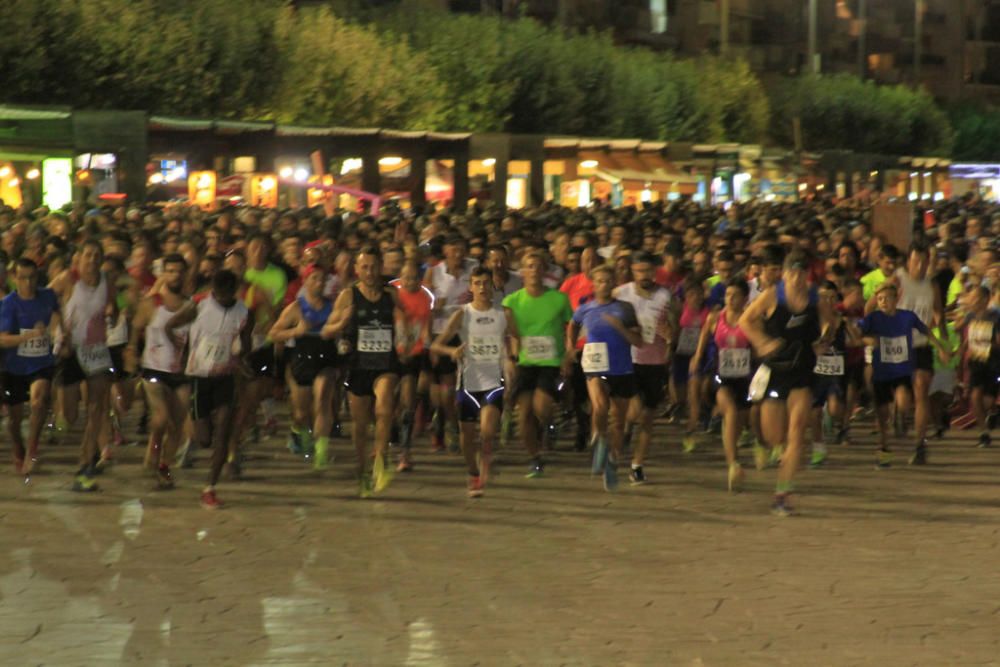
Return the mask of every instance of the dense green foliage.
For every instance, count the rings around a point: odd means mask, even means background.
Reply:
[[[951,118],[955,133],[955,140],[952,154],[955,160],[978,161],[995,161],[1000,159],[1000,110],[983,106],[961,106],[952,111]]]
[[[705,142],[775,142],[791,147],[793,118],[801,118],[804,149],[841,149],[890,154],[948,154],[954,137],[948,117],[927,94],[899,86],[878,86],[847,76],[803,77],[780,84],[770,99],[745,62],[707,57],[689,59],[616,45],[608,33],[570,33],[526,19],[510,20],[397,8],[371,10],[371,3],[340,3],[339,15],[322,3],[294,6],[279,0],[6,0],[0,30],[0,102],[69,105],[80,108],[144,109],[163,114],[270,119],[291,123],[476,131],[501,131]],[[952,116],[957,130],[956,151],[962,157],[1000,154],[1000,116],[970,109]]]
[[[801,119],[803,147],[810,150],[845,149],[866,153],[878,153],[890,155],[949,155],[952,143],[952,130],[947,116],[927,93],[902,86],[881,86],[846,75],[805,76],[783,82],[773,97],[772,137],[780,143],[791,146],[794,142],[793,119]]]

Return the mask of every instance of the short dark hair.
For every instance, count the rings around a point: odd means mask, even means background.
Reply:
[[[186,269],[187,265],[187,262],[181,254],[177,253],[169,253],[163,257],[162,264],[164,267],[170,264],[182,264]]]
[[[731,287],[737,289],[743,293],[744,297],[749,296],[749,286],[746,280],[739,278],[731,278],[726,284],[727,289]]]
[[[38,267],[36,263],[32,260],[26,257],[19,257],[15,262],[15,268],[21,268],[32,269],[37,271]]]
[[[476,267],[471,271],[470,276],[470,283],[473,278],[485,277],[492,278],[492,272],[488,269],[481,265]]]
[[[226,269],[222,269],[215,273],[212,282],[213,291],[228,292],[235,292],[238,286],[239,281],[235,273]]]

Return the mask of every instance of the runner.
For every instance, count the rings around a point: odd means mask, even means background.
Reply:
[[[433,293],[420,283],[419,263],[411,260],[403,264],[399,279],[391,282],[398,290],[399,305],[403,312],[403,327],[397,334],[397,353],[401,359],[408,359],[400,364],[399,403],[400,422],[399,426],[401,451],[396,472],[408,472],[413,470],[412,445],[417,396],[426,392],[430,377],[424,371],[429,344],[431,315],[433,308]]]
[[[576,422],[577,428],[575,446],[575,451],[584,451],[590,441],[590,421],[588,393],[585,375],[580,364],[579,356],[585,343],[585,335],[578,336],[569,383],[570,390],[568,400]],[[597,264],[599,257],[593,245],[586,245],[580,251],[579,271],[567,277],[560,287],[560,291],[567,295],[572,310],[576,311],[580,306],[593,298],[593,285],[590,279],[590,273]],[[506,412],[511,413],[510,406]]]
[[[900,267],[895,274],[899,285],[899,309],[913,311],[928,329],[943,320],[943,307],[940,293],[928,277],[929,253],[927,246],[915,242],[910,249],[906,268]],[[913,336],[913,351],[915,371],[913,375],[914,417],[917,444],[911,463],[917,465],[926,465],[927,439],[930,411],[930,388],[934,373],[934,360],[933,351],[923,333],[915,332]]]
[[[237,297],[239,279],[233,272],[223,269],[214,275],[210,295],[197,303],[189,304],[168,320],[165,326],[166,334],[179,351],[184,343],[180,330],[190,324],[188,339],[190,351],[184,373],[192,380],[192,407],[196,438],[200,447],[213,450],[208,482],[201,494],[201,507],[212,511],[224,507],[215,490],[228,457],[229,430],[232,425],[232,407],[236,399],[234,374],[238,372],[248,377],[251,372],[247,365],[247,358],[251,350],[251,336],[254,326],[253,315]],[[239,353],[234,352],[238,342]]]
[[[702,330],[697,349],[689,363],[692,375],[702,366],[710,345],[714,343],[717,359],[717,368],[714,376],[716,388],[716,401],[723,416],[723,445],[728,468],[727,486],[731,493],[741,490],[744,474],[738,458],[738,442],[740,434],[747,425],[749,408],[749,383],[752,370],[750,342],[738,324],[749,296],[749,287],[746,281],[736,278],[725,283],[724,308],[711,312]]]
[[[590,271],[594,289],[594,299],[582,305],[573,315],[572,323],[567,330],[567,350],[574,350],[577,337],[583,328],[587,333],[587,342],[584,346],[581,361],[591,402],[592,420],[591,436],[593,449],[592,474],[602,474],[605,491],[614,491],[617,487],[617,465],[623,454],[625,420],[630,402],[637,393],[630,346],[640,347],[643,343],[642,330],[632,304],[614,298],[612,294],[615,284],[617,271],[607,265],[601,265]],[[611,450],[609,455],[608,447],[609,439]]]
[[[807,283],[808,259],[802,251],[794,251],[785,258],[782,279],[776,286],[768,288],[746,309],[738,322],[762,362],[751,382],[751,399],[762,402],[761,417],[763,434],[769,445],[778,446],[787,442],[787,449],[781,458],[772,512],[781,517],[794,513],[790,501],[795,473],[799,464],[812,404],[811,388],[816,360],[814,344],[824,348],[829,339],[821,338],[815,293],[810,290]]]
[[[469,302],[469,279],[472,271],[465,261],[467,247],[465,239],[457,234],[446,238],[443,249],[444,260],[428,269],[423,282],[434,294],[434,316],[432,324],[432,335],[436,337],[444,328],[452,314],[462,305]],[[457,367],[450,357],[439,357],[432,353],[430,358],[432,379],[431,399],[435,412],[434,433],[432,434],[434,451],[444,451],[447,437],[449,450],[457,451],[458,422],[457,407],[454,401]],[[449,341],[449,346],[457,346],[459,341]]]
[[[301,294],[285,308],[269,333],[269,338],[276,343],[296,342],[290,354],[289,368],[292,381],[291,394],[296,433],[309,433],[309,438],[315,442],[314,469],[320,471],[328,467],[330,433],[333,422],[333,391],[336,380],[337,351],[335,342],[320,338],[322,329],[330,317],[333,303],[323,296],[327,273],[321,266],[312,263],[302,270],[303,289]]]
[[[504,389],[504,360],[508,358],[506,342],[510,329],[504,310],[493,303],[493,272],[489,269],[482,267],[472,270],[470,281],[473,301],[454,312],[445,328],[434,341],[431,350],[437,354],[450,356],[459,366],[459,386],[456,399],[459,406],[461,425],[461,444],[468,472],[467,484],[469,497],[480,497],[488,480],[495,442],[503,409]],[[452,346],[447,343],[457,335],[461,342],[460,346]],[[479,439],[475,438],[477,422],[479,426]]]
[[[187,265],[182,256],[175,253],[163,257],[162,271],[156,288],[140,302],[132,326],[130,340],[124,356],[126,371],[131,374],[137,370],[139,351],[141,347],[142,386],[151,414],[146,457],[146,465],[155,469],[159,488],[166,490],[175,486],[170,466],[175,465],[177,452],[185,437],[185,428],[190,397],[190,383],[185,376],[182,352],[184,345],[177,346],[167,335],[166,324],[189,303],[183,294]],[[182,327],[175,331],[176,341],[186,344],[189,327]]]
[[[876,467],[880,469],[888,468],[891,464],[892,456],[889,445],[890,409],[894,405],[898,414],[906,414],[912,400],[912,377],[915,365],[913,351],[913,330],[919,331],[937,348],[943,360],[949,360],[950,354],[913,311],[897,309],[898,289],[894,281],[884,281],[876,290],[877,310],[866,315],[860,326],[866,345],[873,346],[873,393],[878,419],[880,438],[880,447],[876,455]],[[926,444],[919,441],[914,453],[913,464],[926,459]]]
[[[988,287],[981,285],[976,287],[968,298],[969,312],[962,325],[968,362],[970,397],[970,401],[976,424],[980,431],[978,446],[984,448],[991,446],[992,442],[990,432],[990,416],[994,408],[1000,386],[1000,312],[990,309],[991,293]],[[947,362],[947,356],[941,355],[943,360]]]
[[[674,388],[673,392],[677,399],[686,392],[688,414],[682,445],[684,453],[692,453],[697,446],[696,431],[700,418],[702,399],[707,387],[707,378],[704,367],[692,370],[690,362],[696,351],[701,333],[710,311],[706,304],[702,282],[698,278],[690,277],[684,282],[684,301],[679,320],[679,330],[675,352],[672,362],[671,383]],[[708,357],[703,361],[703,365],[709,365],[715,360]]]
[[[516,344],[517,369],[516,385],[513,392],[517,406],[519,430],[531,459],[527,477],[535,479],[544,475],[544,463],[541,456],[540,440],[551,421],[553,405],[558,395],[560,367],[564,378],[569,375],[575,359],[572,349],[565,350],[565,329],[572,316],[569,300],[564,293],[544,286],[546,262],[542,254],[530,253],[521,262],[521,273],[526,287],[506,297],[503,302]]]
[[[38,267],[32,260],[23,257],[15,262],[15,290],[0,301],[0,347],[5,348],[3,356],[3,403],[8,409],[8,430],[14,453],[15,472],[28,476],[37,466],[39,458],[38,450],[41,431],[49,408],[51,387],[55,365],[52,344],[53,333],[60,329],[59,303],[54,292],[46,288],[38,289]],[[25,446],[21,428],[25,403],[29,403],[30,412],[27,450]]]
[[[80,492],[97,491],[95,476],[100,472],[98,441],[104,420],[108,419],[109,411],[108,403],[112,362],[106,339],[108,318],[115,319],[117,315],[114,290],[100,269],[103,262],[103,253],[100,241],[90,239],[81,244],[77,277],[72,270],[65,271],[50,285],[62,302],[62,330],[61,353],[63,360],[57,373],[57,378],[62,390],[62,406],[66,423],[70,425],[76,422],[80,393],[80,383],[86,383],[86,422],[80,449],[79,468],[75,476],[73,490]]]
[[[348,381],[349,405],[353,423],[352,438],[357,457],[356,471],[362,498],[384,491],[392,479],[392,471],[386,464],[387,449],[394,416],[394,397],[399,371],[399,361],[396,349],[395,330],[402,327],[403,315],[398,305],[397,290],[381,282],[379,252],[374,246],[367,246],[360,249],[355,258],[355,272],[359,280],[352,288],[343,290],[338,297],[328,322],[322,329],[322,337],[329,340],[342,333],[351,352],[348,364]],[[371,467],[368,467],[368,430],[374,416],[374,449]]]
[[[825,464],[828,454],[827,445],[834,440],[833,425],[842,423],[843,411],[848,389],[847,366],[847,349],[850,344],[857,346],[860,342],[860,334],[855,326],[837,311],[839,296],[835,283],[828,281],[819,287],[817,306],[822,327],[833,332],[831,341],[827,349],[818,351],[812,388],[813,400],[812,430],[813,440],[810,467],[819,467]]]
[[[638,443],[633,453],[629,481],[634,485],[644,484],[646,480],[644,465],[652,435],[652,427],[656,412],[664,398],[668,375],[667,368],[668,342],[673,336],[670,292],[654,283],[656,262],[653,256],[647,253],[636,253],[632,258],[631,271],[635,281],[617,288],[615,294],[616,298],[632,305],[642,330],[642,344],[632,348],[631,354],[638,395],[630,403],[626,426],[624,449],[628,447],[637,423],[639,430]]]

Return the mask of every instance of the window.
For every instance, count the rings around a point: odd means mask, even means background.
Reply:
[[[668,20],[667,15],[667,0],[650,0],[651,33],[666,33]]]

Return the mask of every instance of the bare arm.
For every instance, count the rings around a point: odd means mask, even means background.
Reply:
[[[332,339],[341,333],[347,326],[350,320],[353,310],[353,294],[352,290],[344,289],[338,296],[329,318],[321,331],[321,337],[325,339]]]
[[[695,369],[699,367],[704,354],[708,346],[708,342],[712,332],[714,332],[717,324],[720,311],[712,311],[702,326],[696,350],[690,361],[690,367]]]
[[[738,324],[745,334],[760,357],[766,357],[781,348],[782,341],[770,338],[764,331],[763,321],[777,305],[776,296],[776,288],[770,287],[750,304],[741,317]]]
[[[455,337],[460,329],[463,318],[463,310],[460,309],[453,313],[449,319],[445,329],[436,337],[431,346],[431,352],[443,356],[448,356],[457,361],[461,358],[465,347],[464,343],[458,346],[449,346],[447,343]]]
[[[299,337],[305,333],[302,326],[305,323],[301,316],[301,309],[296,299],[283,310],[278,319],[271,328],[268,333],[268,337],[273,341],[277,343],[282,343]]]

